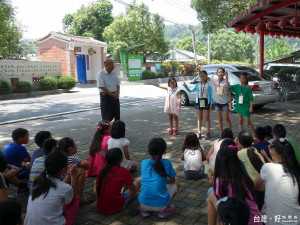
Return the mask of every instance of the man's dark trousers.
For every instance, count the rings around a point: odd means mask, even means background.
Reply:
[[[120,104],[119,99],[120,98],[116,99],[109,95],[103,92],[101,92],[100,95],[100,103],[102,118],[102,120],[106,120],[111,121],[114,119],[116,120],[120,120]]]

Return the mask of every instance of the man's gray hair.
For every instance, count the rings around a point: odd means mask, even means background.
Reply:
[[[110,62],[114,62],[110,59],[105,59],[107,60],[103,60],[105,61],[103,62],[106,67]]]

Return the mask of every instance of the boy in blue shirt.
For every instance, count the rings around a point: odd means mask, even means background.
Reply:
[[[28,152],[26,148],[22,144],[27,144],[29,140],[29,134],[28,130],[21,128],[17,128],[12,132],[12,136],[13,142],[9,143],[2,151],[6,159],[8,164],[13,165],[19,168],[19,173],[18,171],[17,177],[20,179],[28,178],[30,169],[30,163],[31,157]]]

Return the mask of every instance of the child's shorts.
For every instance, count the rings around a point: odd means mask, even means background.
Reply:
[[[223,104],[219,104],[221,103],[214,102],[214,109],[217,111],[228,111],[229,109],[229,103]]]
[[[195,109],[202,110],[209,110],[210,108],[210,104],[208,104],[208,99],[207,98],[200,99],[199,97],[198,102],[199,103],[195,103]],[[203,100],[204,99],[205,103],[205,107],[200,107],[200,100]]]
[[[167,185],[167,190],[169,194],[171,200],[173,197],[177,192],[177,187],[175,183],[172,184],[167,184],[166,187]],[[140,203],[142,207],[144,210],[158,212],[164,210],[168,205],[161,207],[153,207],[144,205],[141,203]]]
[[[167,190],[169,194],[171,200],[173,197],[177,192],[177,186],[174,182],[173,184],[167,184]]]
[[[207,192],[207,196],[206,200],[208,203],[208,198],[210,194],[210,193],[214,191],[214,188],[212,187],[210,187]]]
[[[24,179],[29,177],[29,173],[26,167],[27,166],[21,166],[23,167],[19,167],[19,171],[17,175],[18,178],[20,179]]]
[[[185,170],[185,168],[183,168],[184,173],[187,178],[190,179],[198,179],[202,177],[204,173],[204,165],[202,165],[199,170],[195,173],[192,174]]]
[[[126,191],[122,193],[124,197],[125,201],[123,207],[123,209],[126,208],[130,201],[132,197],[129,192]]]

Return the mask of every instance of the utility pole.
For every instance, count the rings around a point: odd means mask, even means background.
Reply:
[[[211,64],[211,60],[210,47],[210,34],[208,34],[208,43],[207,41],[208,47],[208,64]]]
[[[193,45],[194,54],[194,58],[196,66],[198,65],[197,59],[196,48],[195,36],[195,32],[193,28],[190,26],[189,25],[189,29],[191,30]]]

